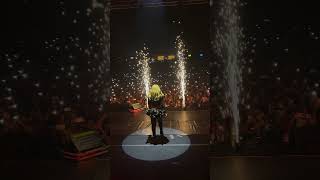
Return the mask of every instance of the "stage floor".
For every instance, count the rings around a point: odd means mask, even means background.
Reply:
[[[169,111],[163,123],[165,136],[169,139],[169,143],[162,145],[154,145],[146,144],[146,141],[151,134],[151,125],[150,118],[143,113],[134,114],[121,112],[115,112],[111,113],[111,135],[112,145],[111,174],[112,180],[141,179],[151,179],[155,180],[174,179],[195,180],[193,179],[205,180],[209,180],[209,162],[208,155],[209,127],[209,111]]]
[[[241,156],[227,156],[223,157],[210,157],[210,179],[213,180],[300,180],[319,179],[320,166],[319,165],[320,160],[320,156]]]
[[[80,162],[75,162],[52,156],[39,155],[45,146],[47,149],[55,148],[46,143],[40,148],[32,153],[23,153],[24,148],[18,149],[20,156],[13,158],[8,157],[3,153],[0,163],[1,175],[1,179],[28,179],[41,180],[45,179],[52,180],[68,180],[72,179],[77,180],[126,180],[130,179],[135,180],[142,180],[146,179],[159,180],[239,180],[294,180],[319,179],[320,165],[319,167],[320,156],[244,156],[209,156],[207,143],[209,137],[205,127],[200,127],[199,124],[206,124],[209,116],[209,112],[172,112],[165,121],[166,135],[170,141],[167,145],[156,145],[156,146],[145,144],[149,131],[140,131],[144,129],[151,129],[148,125],[148,119],[141,119],[128,113],[112,113],[112,120],[113,128],[111,152],[112,153]],[[150,157],[164,158],[164,160],[152,160]],[[139,155],[150,158],[146,160],[141,160]],[[171,158],[165,159],[167,154],[171,155]],[[138,156],[134,156],[136,152],[138,152]],[[181,154],[177,153],[182,149]],[[179,117],[184,117],[182,121]],[[25,144],[30,146],[30,142]],[[125,141],[127,138],[131,141]],[[130,147],[126,150],[124,147]]]
[[[163,123],[163,127],[180,130],[181,131],[188,135],[209,135],[209,128],[210,112],[203,110],[201,111],[168,111],[168,116],[164,119]],[[128,135],[142,129],[149,128],[151,129],[151,122],[149,117],[143,113],[135,113],[137,114],[126,112],[110,112],[111,122],[110,126],[111,128],[111,136],[124,135]]]
[[[0,179],[7,180],[71,180],[110,180],[110,165],[111,161],[109,155],[104,155],[102,156],[83,161],[77,162],[61,159],[34,159],[12,160],[1,160],[0,163],[1,174]]]

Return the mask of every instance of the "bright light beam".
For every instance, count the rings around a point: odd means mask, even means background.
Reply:
[[[140,71],[139,69],[142,78],[143,90],[142,94],[146,95],[145,96],[146,107],[148,108],[148,100],[147,96],[149,92],[151,75],[150,74],[150,68],[149,64],[150,58],[149,54],[148,49],[149,48],[145,47],[143,49],[137,52],[136,59],[138,60],[138,64],[140,67]]]
[[[176,39],[176,44],[178,61],[177,78],[179,79],[180,85],[180,96],[182,99],[182,108],[185,108],[186,106],[185,100],[186,96],[186,84],[187,86],[186,77],[186,66],[185,68],[186,60],[185,62],[186,58],[187,50],[186,50],[184,42],[182,40],[180,34]]]
[[[226,92],[228,109],[230,110],[233,120],[232,137],[232,141],[233,145],[239,144],[240,140],[239,130],[240,120],[239,109],[238,107],[240,103],[240,96],[242,85],[242,80],[241,63],[242,53],[244,48],[242,40],[243,36],[242,29],[240,26],[240,17],[239,13],[240,1],[238,0],[223,0],[220,5],[219,17],[222,21],[218,25],[217,29],[215,45],[215,50],[218,54],[220,58],[224,61],[225,66],[224,73],[226,80],[226,86],[227,84]]]

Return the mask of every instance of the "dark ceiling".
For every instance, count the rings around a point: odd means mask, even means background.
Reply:
[[[209,0],[111,0],[111,4],[112,10],[130,9],[134,8],[145,7],[159,7],[178,6],[187,6],[194,5],[209,4]]]

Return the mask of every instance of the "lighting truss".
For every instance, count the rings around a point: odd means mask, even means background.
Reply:
[[[132,9],[146,7],[150,7],[148,8],[155,7],[166,7],[183,6],[202,5],[209,4],[209,0],[163,0],[158,2],[150,1],[145,1],[142,3],[137,0],[112,0],[108,2],[111,2],[111,10],[119,10]]]

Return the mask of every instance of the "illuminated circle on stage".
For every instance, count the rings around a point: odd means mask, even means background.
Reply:
[[[190,146],[190,140],[186,134],[181,131],[174,129],[168,128],[164,128],[164,132],[165,136],[169,139],[169,143],[162,145],[158,145],[146,144],[147,138],[148,140],[148,135],[152,135],[151,128],[143,129],[131,134],[123,140],[122,144],[122,148],[127,155],[136,159],[148,161],[158,161],[171,159],[176,157],[182,154],[187,151]],[[159,134],[159,130],[157,127],[157,134]]]

